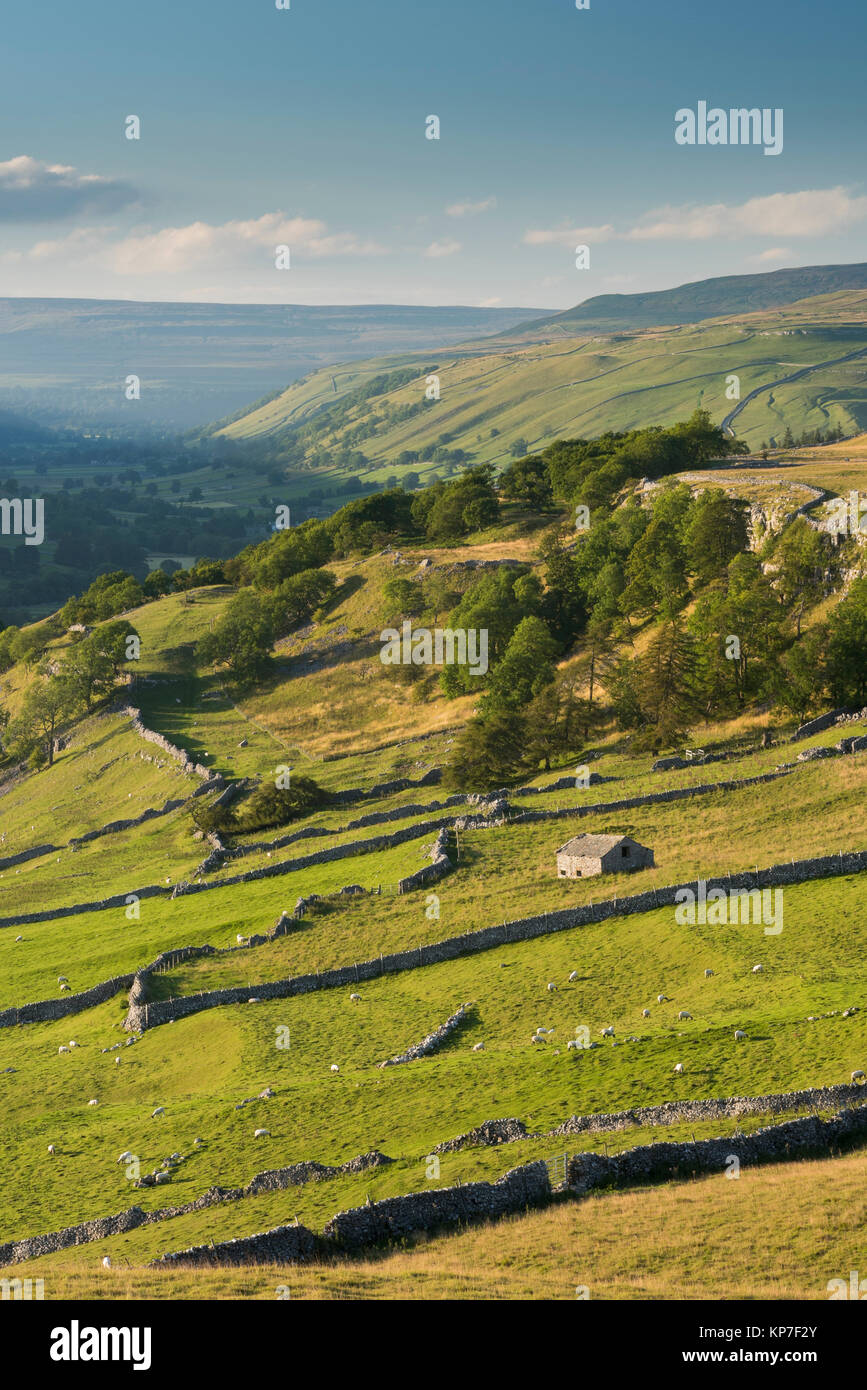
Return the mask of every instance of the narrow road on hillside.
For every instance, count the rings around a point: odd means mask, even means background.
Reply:
[[[784,384],[789,384],[799,380],[813,372],[822,368],[843,363],[854,360],[867,354],[867,348],[863,348],[839,358],[827,360],[807,366],[788,376],[753,389],[722,421],[721,428],[734,438],[734,432],[731,427],[733,421],[740,412],[754,399],[764,392],[769,391]]]

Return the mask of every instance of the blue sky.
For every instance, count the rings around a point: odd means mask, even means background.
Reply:
[[[591,0],[587,11],[566,0],[295,0],[285,12],[269,0],[154,0],[142,3],[48,1],[9,9],[4,18],[4,80],[0,94],[0,294],[313,303],[461,303],[567,307],[595,293],[657,289],[706,276],[867,259],[863,71],[867,18],[861,0],[736,0],[709,8],[688,0]],[[784,149],[773,157],[754,145],[682,146],[674,140],[675,112],[704,100],[712,107],[783,108]],[[141,118],[141,140],[124,139],[124,119],[133,113]],[[590,245],[590,270],[575,269],[574,247]],[[275,269],[275,247],[291,248],[291,270]],[[440,116],[441,139],[425,140],[425,118]]]

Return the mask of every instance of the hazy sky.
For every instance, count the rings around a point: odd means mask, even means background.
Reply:
[[[710,6],[695,0],[594,0],[586,11],[565,0],[297,0],[285,11],[270,0],[43,0],[5,9],[0,117],[0,294],[244,302],[492,304],[567,307],[595,293],[664,288],[693,279],[796,265],[866,260],[864,77],[867,16],[863,0],[732,0]],[[675,111],[709,106],[783,108],[783,150],[766,156],[761,145],[676,144]],[[575,269],[577,243],[590,245],[590,270]],[[291,269],[275,268],[275,247],[290,246]],[[141,139],[124,138],[129,115],[141,118]],[[424,138],[429,115],[440,117],[440,140]]]

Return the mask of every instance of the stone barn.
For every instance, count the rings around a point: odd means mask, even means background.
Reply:
[[[557,852],[557,876],[573,878],[592,876],[609,873],[634,871],[654,864],[653,850],[643,846],[629,836],[597,834],[582,834],[569,840]]]

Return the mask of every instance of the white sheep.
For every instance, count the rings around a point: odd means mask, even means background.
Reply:
[[[152,1113],[151,1118],[155,1118],[161,1116],[165,1113],[164,1107],[159,1106],[154,1109]]]
[[[250,1004],[257,1004],[262,1003],[262,999],[259,997],[250,997],[247,1002]]]
[[[71,992],[71,986],[68,984],[63,984],[59,987],[61,992]]]
[[[544,1043],[544,1036],[536,1034],[531,1037],[531,1043]]]
[[[745,1031],[740,1029],[735,1029],[734,1036],[735,1040],[741,1041],[746,1039],[747,1035]]]
[[[579,1047],[579,1043],[575,1040],[567,1040],[567,1050],[574,1050]]]
[[[53,1156],[56,1152],[54,1144],[49,1144],[48,1149],[48,1153]]]
[[[647,1008],[642,1009],[642,1016],[645,1018],[649,1018],[651,1015],[651,1011]]]
[[[240,934],[236,934],[236,943],[240,945],[245,945],[245,938]]]
[[[752,967],[752,973],[756,974],[757,973],[763,973],[763,964],[757,964]]]
[[[331,1064],[330,1071],[333,1073],[339,1073],[339,1066],[336,1064]]]
[[[121,1063],[121,1058],[116,1056],[115,1061],[115,1065],[120,1065]]]
[[[261,1128],[254,1131],[254,1138],[270,1137],[270,1132],[266,1129]]]
[[[570,983],[577,982],[580,978],[579,973],[576,969],[570,973],[568,979]]]
[[[21,935],[20,935],[15,938],[16,943],[17,942],[23,942],[25,938]]]
[[[677,1063],[674,1068],[674,1072],[677,1074],[682,1074],[684,1069],[682,1063]]]
[[[678,1021],[692,1021],[692,1015],[685,1010],[681,1010],[677,1016]]]
[[[614,1027],[609,1025],[601,1030],[601,1036],[606,1037],[613,1037],[615,1032]]]
[[[58,1054],[69,1053],[69,1048],[64,1045],[60,1045],[58,1049]]]
[[[476,1052],[484,1050],[484,1042],[479,1042],[473,1046],[472,1051]]]
[[[553,982],[548,982],[547,987],[547,992],[555,992],[556,988],[556,984]]]
[[[116,1161],[119,1164],[127,1162],[133,1158],[133,1154],[129,1151],[125,1151],[119,1155]]]
[[[706,968],[704,972],[705,978],[709,978],[713,976],[715,972],[711,968]]]
[[[60,984],[67,983],[68,981],[66,976],[62,975],[58,977],[57,983]]]
[[[657,1004],[661,1004],[666,1001],[666,996],[663,994],[659,994],[657,997]]]
[[[107,1255],[102,1258],[102,1266],[107,1269],[111,1269],[111,1258]]]
[[[70,1049],[71,1048],[77,1048],[79,1045],[77,1041],[73,1040],[71,1040],[69,1044]]]
[[[89,1100],[88,1105],[89,1106],[94,1106],[98,1105],[98,1100],[94,1098],[94,1099]]]
[[[361,1000],[361,996],[357,993],[351,993],[349,997],[351,1001],[355,1002],[359,1002]]]
[[[852,1083],[867,1082],[867,1076],[862,1069],[857,1069],[852,1071],[851,1078]]]
[[[204,1141],[199,1137],[194,1138],[194,1146],[200,1146]]]

